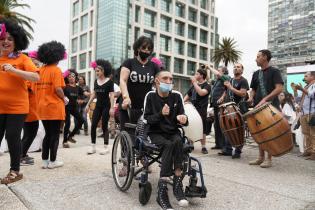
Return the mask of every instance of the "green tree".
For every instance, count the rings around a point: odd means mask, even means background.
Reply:
[[[27,4],[23,3],[19,3],[19,1],[17,0],[0,0],[0,19],[5,18],[15,21],[25,29],[28,29],[24,31],[26,31],[28,38],[33,39],[33,38],[30,32],[28,31],[34,32],[33,27],[32,29],[31,23],[35,23],[35,20],[15,11],[18,9],[30,8],[31,7]]]
[[[229,63],[235,63],[239,60],[242,53],[242,52],[236,49],[236,42],[233,38],[223,37],[222,40],[221,44],[220,42],[218,48],[215,49],[213,59],[216,64],[218,64],[222,61],[226,67],[227,67]]]

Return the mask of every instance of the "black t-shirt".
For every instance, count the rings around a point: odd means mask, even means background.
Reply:
[[[241,79],[234,79],[234,78],[230,80],[231,85],[236,89],[238,90],[243,89],[249,90],[249,85],[247,80],[243,77],[239,78]],[[243,98],[234,93],[230,90],[228,90],[228,96],[233,99],[233,100],[237,105],[242,99]]]
[[[217,107],[220,105],[218,104],[217,103],[218,99],[221,97],[224,92],[225,92],[226,88],[223,81],[219,79],[217,79],[214,84],[212,89],[211,96],[211,104],[213,107]]]
[[[190,100],[192,103],[196,108],[199,112],[206,112],[208,105],[209,94],[211,93],[211,86],[206,82],[202,83],[204,84],[200,84],[198,85],[202,88],[200,89],[206,89],[208,92],[209,93],[204,96],[200,96],[196,91],[193,85],[192,87],[191,87],[186,94],[190,97]]]
[[[264,86],[268,95],[269,94],[275,89],[276,84],[284,84],[281,74],[279,70],[275,68],[270,66],[265,70],[263,70],[263,74]],[[266,96],[262,96],[259,83],[259,71],[261,70],[258,70],[254,72],[251,83],[250,87],[255,91],[254,104],[255,105],[256,105]],[[280,108],[280,103],[278,97],[274,97],[273,101],[272,99],[272,104],[276,107]]]
[[[78,98],[82,99],[83,95],[83,89],[81,87],[77,86],[74,87],[69,85],[65,85],[67,86],[64,89],[64,94],[69,100],[69,104],[68,102],[67,107],[73,106],[77,106],[78,104],[77,102]]]
[[[98,85],[97,80],[95,80],[94,85],[94,89],[96,96],[97,100],[96,105],[98,107],[110,107],[111,104],[110,103],[109,93],[112,92],[114,92],[114,84],[112,80],[109,80],[102,85]]]
[[[148,92],[152,90],[152,86],[154,81],[155,76],[160,70],[156,64],[150,61],[143,65],[135,58],[131,59],[129,59],[124,62],[122,66],[127,68],[130,70],[130,74],[128,79],[127,86],[128,91],[131,102],[131,105],[133,109],[142,109],[143,107],[144,100],[145,96]]]

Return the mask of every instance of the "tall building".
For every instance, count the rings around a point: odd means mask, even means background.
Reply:
[[[285,77],[286,68],[288,67],[305,65],[305,61],[315,60],[315,0],[269,0],[268,27],[268,47],[274,55],[273,64],[279,67]]]
[[[79,73],[84,74],[90,83],[94,80],[94,76],[93,72],[89,66],[90,61],[99,58],[108,59],[116,69],[118,68],[125,59],[133,57],[132,45],[139,36],[144,35],[152,38],[154,42],[154,51],[157,57],[161,59],[165,65],[166,69],[170,70],[174,75],[174,82],[175,88],[183,92],[187,90],[190,85],[189,77],[194,74],[196,69],[202,64],[209,64],[214,51],[215,46],[219,39],[218,32],[218,20],[215,16],[215,0],[107,0],[71,0],[71,28],[70,43],[71,49],[69,66],[77,69]]]

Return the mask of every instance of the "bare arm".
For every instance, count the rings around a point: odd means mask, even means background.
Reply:
[[[2,67],[4,70],[4,71],[13,73],[17,75],[26,80],[34,82],[39,81],[40,78],[38,74],[34,72],[23,71],[23,70],[18,69],[14,68],[11,64],[3,64]]]
[[[55,90],[55,92],[60,99],[64,100],[65,95],[64,94],[63,89],[60,87],[56,87]]]
[[[265,101],[269,101],[273,99],[275,97],[279,95],[283,90],[283,85],[281,84],[276,84],[276,86],[274,90],[264,98]]]
[[[194,82],[193,85],[195,89],[199,96],[204,96],[208,94],[208,90],[204,89],[201,88],[197,83],[198,82]]]
[[[206,67],[215,75],[219,77],[223,77],[221,76],[224,75],[217,70],[211,67],[207,67],[209,66]]]
[[[189,101],[190,98],[187,94],[185,95],[183,101],[184,99],[184,103]]]
[[[93,91],[90,96],[90,98],[86,106],[88,108],[91,103],[95,98],[96,96],[94,91]]]
[[[120,87],[123,98],[129,98],[129,92],[128,94],[127,84],[128,78],[130,74],[130,70],[128,68],[124,67],[121,68],[120,77]]]

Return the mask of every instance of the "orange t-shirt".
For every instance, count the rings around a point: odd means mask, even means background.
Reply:
[[[38,111],[38,101],[36,83],[30,82],[27,81],[28,90],[29,98],[29,113],[26,118],[25,121],[26,122],[30,122],[37,121],[39,120]]]
[[[26,81],[21,77],[15,74],[10,72],[6,72],[0,69],[0,114],[27,114],[29,111],[29,106],[28,91]],[[10,64],[17,69],[26,71],[35,72],[37,71],[37,68],[31,60],[30,58],[23,54],[21,54],[16,58],[0,57],[0,65],[6,64]]]
[[[65,107],[64,100],[58,97],[55,90],[58,87],[65,88],[65,84],[61,69],[55,65],[47,65],[40,68],[40,80],[37,84],[36,82],[38,99],[39,100],[38,109],[39,118],[42,120],[65,120]]]

